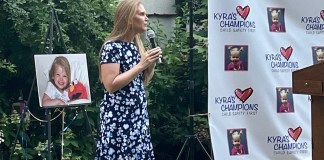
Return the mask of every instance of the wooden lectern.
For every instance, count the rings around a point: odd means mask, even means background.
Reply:
[[[324,91],[323,85],[324,81],[324,63],[320,63],[292,72],[292,87],[293,93],[300,94],[304,94],[311,95],[311,110],[312,132],[312,148],[313,146],[312,159],[315,160],[324,160],[324,144],[323,146],[324,138],[323,134],[324,132]]]

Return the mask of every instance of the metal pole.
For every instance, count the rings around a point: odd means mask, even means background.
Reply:
[[[193,70],[193,48],[194,44],[193,33],[193,0],[190,0],[189,5],[189,49],[189,84],[190,100],[190,104],[189,102],[190,108],[189,115],[194,115],[194,89]],[[189,160],[194,160],[194,140],[192,136],[191,136],[189,140],[190,150]],[[193,116],[190,116],[189,118],[190,128],[189,133],[190,131],[190,135],[194,135],[194,125]]]
[[[51,142],[52,144],[51,140],[52,136],[51,138],[51,111],[49,107],[47,110],[46,108],[47,119],[47,123],[48,127],[47,125],[48,131],[47,135],[48,137],[48,160],[50,160],[52,159],[51,146]],[[50,13],[51,11],[49,26],[49,39],[50,37],[49,44],[49,49],[48,54],[52,54],[53,48],[53,29],[54,13],[54,9],[51,5],[51,9]],[[49,0],[50,5],[51,4],[51,0]]]
[[[62,131],[61,136],[61,159],[63,159],[64,153],[64,133],[65,131],[64,130],[65,126],[64,128],[65,122],[65,116],[66,112],[65,114],[65,108],[63,108],[62,115],[62,129],[61,133]]]
[[[50,108],[48,108],[46,109],[47,125],[47,130],[48,134],[47,132],[48,140],[48,149],[47,147],[48,151],[48,160],[52,160],[51,149],[51,142],[52,144],[51,139],[51,112]]]
[[[55,9],[51,8],[51,17],[49,25],[50,32],[49,30],[50,37],[49,44],[49,49],[48,54],[52,54],[53,48],[53,25],[54,21],[53,23],[54,17],[54,10]]]

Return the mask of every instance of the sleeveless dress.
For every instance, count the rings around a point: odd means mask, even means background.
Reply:
[[[100,105],[100,126],[98,133],[97,150],[95,160],[153,160],[154,158],[153,147],[151,141],[147,108],[147,101],[144,89],[143,78],[143,73],[141,73],[126,86],[111,94],[105,90],[103,99]],[[100,55],[100,64],[111,63],[120,63],[120,73],[125,72],[135,66],[140,60],[140,54],[134,42],[113,41],[109,41],[105,43]]]

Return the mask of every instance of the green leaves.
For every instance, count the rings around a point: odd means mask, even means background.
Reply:
[[[0,118],[2,119],[0,129],[3,131],[5,138],[4,146],[8,147],[12,145],[15,135],[18,119],[15,119],[17,114],[12,114],[11,104],[16,101],[21,89],[26,99],[30,90],[31,96],[29,104],[29,110],[39,118],[43,116],[44,112],[38,107],[37,87],[31,88],[35,74],[34,61],[34,54],[43,54],[48,53],[49,37],[47,34],[51,16],[50,12],[52,8],[57,14],[59,24],[54,19],[53,38],[53,53],[63,53],[63,47],[60,39],[59,28],[62,32],[64,41],[68,49],[68,52],[87,53],[89,74],[93,104],[87,107],[90,125],[94,129],[93,133],[88,133],[85,129],[86,121],[82,114],[71,124],[71,135],[68,134],[66,138],[67,147],[70,147],[73,151],[69,158],[76,159],[82,159],[92,159],[86,157],[93,157],[94,153],[93,148],[95,142],[89,140],[88,134],[96,134],[98,109],[97,101],[101,101],[102,91],[102,86],[98,84],[98,52],[105,37],[112,30],[112,17],[113,11],[118,0],[103,1],[99,0],[69,1],[55,1],[51,2],[40,0],[5,0],[0,2],[0,72],[1,76],[0,81]],[[26,134],[34,137],[29,140],[27,148],[23,147],[23,151],[27,151],[36,159],[45,158],[47,153],[41,150],[42,146],[46,146],[44,134],[45,130],[43,124],[33,119],[28,129],[32,128],[32,131],[26,131]],[[60,129],[60,121],[56,120],[52,122],[54,132]],[[40,152],[32,152],[28,149],[37,147]],[[60,141],[54,141],[58,137],[53,137],[53,141],[58,148]],[[10,116],[17,123],[11,123]],[[71,119],[71,111],[67,121]],[[22,155],[30,158],[31,155]],[[5,120],[4,115],[9,115]]]
[[[16,65],[11,63],[12,62],[9,62],[5,59],[0,59],[0,69],[5,69],[12,73],[16,73],[17,72],[16,69]]]
[[[189,109],[189,93],[192,91],[188,89],[189,71],[189,53],[189,33],[187,27],[189,26],[188,15],[188,5],[185,1],[177,7],[183,15],[175,18],[175,26],[168,40],[163,31],[159,27],[163,26],[157,21],[150,25],[157,32],[158,38],[158,44],[162,44],[163,56],[165,63],[157,65],[155,75],[149,86],[149,108],[152,127],[151,128],[155,146],[159,151],[157,154],[158,157],[163,159],[175,159],[176,155],[172,155],[173,152],[162,146],[173,146],[171,149],[180,151],[180,144],[184,142],[185,138],[189,131],[188,124],[189,117],[188,113]],[[194,32],[193,61],[194,101],[195,114],[203,113],[207,113],[207,81],[208,83],[207,62],[208,45],[207,36],[207,0],[200,0],[195,3],[194,21],[195,25]],[[208,125],[207,116],[196,117],[194,120],[195,127],[194,132],[198,134],[199,138],[203,138],[204,142],[208,144],[209,134]]]

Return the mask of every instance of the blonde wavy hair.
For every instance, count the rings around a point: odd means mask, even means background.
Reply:
[[[65,70],[66,74],[67,74],[68,82],[64,88],[65,89],[69,88],[69,87],[71,80],[71,69],[70,64],[67,58],[63,56],[57,56],[54,60],[52,64],[48,74],[49,74],[49,81],[57,88],[58,88],[53,78],[55,75],[56,68],[60,66],[61,67]]]
[[[139,5],[142,4],[140,0],[123,0],[121,1],[120,1],[116,9],[114,17],[114,26],[112,32],[106,37],[105,42],[110,41],[122,40],[123,38],[127,37],[127,35],[133,28],[132,23],[133,25],[133,18],[135,15]],[[142,57],[144,56],[146,51],[145,49],[139,33],[134,37],[134,42],[138,49]],[[144,84],[147,85],[153,76],[154,72],[154,67],[148,67],[144,72]],[[99,77],[101,81],[101,79],[100,64],[99,65]],[[101,52],[103,47],[104,46],[102,46],[100,51]]]

